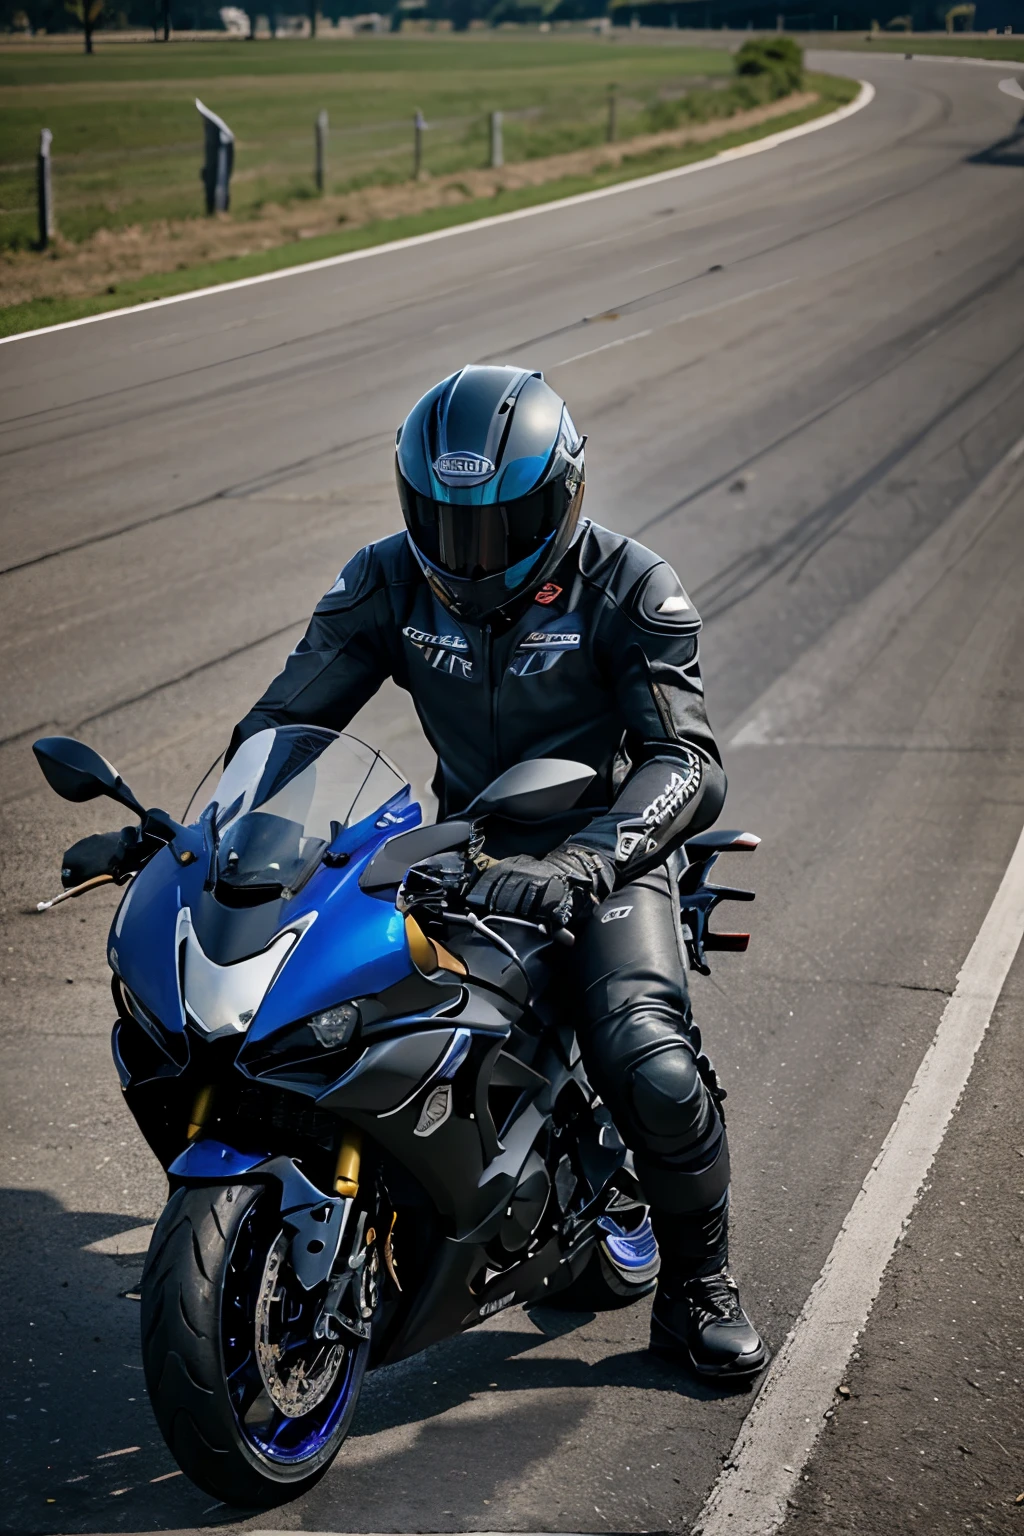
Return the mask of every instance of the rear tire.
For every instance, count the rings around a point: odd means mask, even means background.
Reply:
[[[172,1195],[154,1231],[142,1281],[142,1349],[147,1388],[160,1429],[180,1468],[203,1490],[227,1503],[248,1507],[268,1506],[302,1494],[324,1474],[349,1430],[369,1353],[369,1342],[346,1341],[333,1356],[330,1343],[304,1343],[320,1293],[289,1292],[281,1262],[281,1232],[275,1197],[265,1186],[237,1185],[180,1189]],[[259,1356],[274,1361],[267,1349],[267,1324],[261,1341],[255,1320],[260,1303],[265,1321],[276,1302],[275,1336],[291,1349],[290,1334],[282,1333],[287,1308],[319,1376],[312,1379],[326,1385],[312,1410],[291,1417],[274,1404]],[[278,1397],[287,1397],[288,1379],[281,1374],[272,1379]]]
[[[654,1291],[661,1263],[649,1216],[645,1213],[641,1222],[634,1229],[626,1230],[607,1216],[599,1220],[600,1235],[590,1258],[578,1277],[551,1298],[550,1306],[569,1311],[606,1311],[630,1305]]]

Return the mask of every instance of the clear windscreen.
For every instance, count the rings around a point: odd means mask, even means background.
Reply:
[[[212,811],[218,839],[217,882],[240,893],[287,895],[296,892],[315,869],[327,847],[343,829],[369,817],[406,786],[406,781],[384,756],[355,738],[312,727],[288,727],[263,730],[243,742],[218,782],[206,812]]]

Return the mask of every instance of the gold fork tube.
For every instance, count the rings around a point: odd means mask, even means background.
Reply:
[[[353,1198],[358,1194],[361,1159],[362,1132],[351,1126],[344,1133],[337,1160],[334,1185],[336,1192],[344,1198]]]
[[[190,1142],[196,1140],[204,1128],[212,1107],[214,1095],[214,1088],[212,1084],[208,1084],[199,1089],[194,1102],[188,1129],[188,1138]]]

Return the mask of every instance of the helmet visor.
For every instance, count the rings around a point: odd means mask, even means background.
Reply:
[[[399,474],[398,488],[406,525],[417,548],[433,565],[453,576],[476,580],[508,570],[533,557],[562,524],[570,503],[565,482],[560,478],[521,498],[504,503],[464,506],[439,502],[420,494]]]

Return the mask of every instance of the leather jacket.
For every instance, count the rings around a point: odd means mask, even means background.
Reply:
[[[725,799],[726,779],[705,707],[698,657],[699,619],[673,571],[660,557],[626,537],[584,521],[578,536],[544,587],[482,627],[457,622],[434,598],[403,532],[369,545],[352,558],[316,608],[305,633],[280,674],[234,730],[228,756],[242,741],[264,727],[302,723],[342,731],[388,676],[409,693],[438,764],[434,782],[440,818],[458,813],[501,772],[524,759],[554,757],[584,762],[597,773],[576,811],[528,830],[509,826],[488,838],[488,851],[544,853],[567,839],[614,858],[619,885],[657,865],[688,836],[716,821]]]

